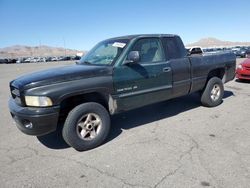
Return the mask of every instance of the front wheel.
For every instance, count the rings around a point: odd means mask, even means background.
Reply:
[[[70,112],[67,117],[62,131],[64,140],[71,146],[77,150],[80,151],[92,149],[102,144],[107,137],[110,129],[110,118],[109,114],[105,108],[101,105],[93,102],[88,102],[90,103],[85,103],[77,106],[72,110]]]
[[[213,77],[208,81],[206,86],[203,92],[202,91],[201,102],[204,106],[210,107],[214,107],[219,105],[220,104],[221,104],[223,96],[224,96],[224,88],[223,83],[221,79],[217,77]]]

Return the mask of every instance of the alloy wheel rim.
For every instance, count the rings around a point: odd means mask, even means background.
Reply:
[[[96,137],[100,132],[102,125],[101,119],[100,119],[99,115],[98,115],[94,113],[89,113],[84,115],[83,115],[78,122],[76,128],[78,130],[76,130],[79,137],[80,138],[86,141],[92,140],[96,138]]]
[[[213,101],[217,101],[219,99],[221,92],[220,86],[217,84],[215,84],[212,89],[211,92],[210,96]]]

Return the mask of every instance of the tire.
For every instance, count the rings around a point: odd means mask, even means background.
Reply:
[[[223,83],[221,79],[217,77],[213,77],[208,81],[204,90],[202,93],[201,98],[201,102],[204,106],[209,107],[213,107],[217,106],[222,103],[222,99],[224,95],[224,87]]]
[[[109,133],[110,127],[110,117],[108,112],[102,105],[92,102],[88,102],[90,103],[85,103],[77,106],[70,111],[65,121],[62,133],[64,140],[72,147],[79,151],[82,151],[92,149],[98,146],[104,142],[107,137]]]

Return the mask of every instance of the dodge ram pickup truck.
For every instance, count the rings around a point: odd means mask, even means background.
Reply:
[[[99,43],[91,50],[75,65],[71,65],[38,72],[22,76],[10,82],[10,86],[11,96],[9,100],[9,106],[10,112],[16,123],[18,128],[23,132],[30,135],[42,135],[47,134],[56,130],[59,124],[58,122],[63,122],[62,135],[65,141],[71,146],[77,150],[81,151],[94,148],[102,144],[109,134],[110,126],[110,116],[117,113],[137,108],[154,103],[186,95],[195,92],[199,92],[201,97],[201,104],[208,107],[213,107],[219,105],[222,101],[224,90],[223,84],[233,79],[235,75],[236,56],[232,53],[205,54],[198,56],[188,56],[186,50],[180,37],[176,35],[160,34],[145,35],[133,35],[114,38],[103,41]]]

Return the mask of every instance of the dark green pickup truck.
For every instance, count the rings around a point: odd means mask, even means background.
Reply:
[[[104,142],[108,135],[110,128],[110,115],[162,101],[196,92],[201,92],[201,102],[204,106],[213,107],[219,105],[222,101],[224,90],[223,84],[233,79],[235,75],[236,58],[233,53],[206,54],[200,55],[188,55],[179,36],[173,35],[159,34],[161,35],[135,35],[119,37],[106,40],[99,43],[90,51],[75,65],[52,69],[23,76],[10,82],[11,97],[9,101],[9,108],[12,116],[15,120],[19,129],[25,133],[31,135],[41,135],[49,133],[56,130],[58,125],[59,120],[64,122],[62,133],[63,137],[68,144],[78,150],[85,150],[93,148]]]

